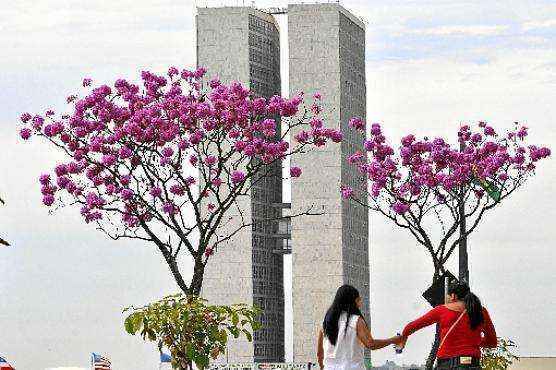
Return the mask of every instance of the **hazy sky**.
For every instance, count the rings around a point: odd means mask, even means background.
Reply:
[[[135,77],[143,68],[163,72],[171,65],[194,66],[193,2],[181,0],[147,1],[33,1],[15,0],[4,6],[0,15],[0,148],[0,192],[8,204],[0,209],[0,234],[12,242],[14,247],[0,249],[0,352],[22,370],[40,370],[61,366],[87,367],[91,350],[108,355],[117,370],[150,370],[156,368],[157,354],[153,346],[123,333],[121,309],[130,304],[142,304],[177,290],[164,263],[154,247],[136,242],[112,242],[89,226],[82,225],[77,209],[65,209],[51,216],[41,202],[37,177],[54,164],[55,157],[45,145],[19,143],[16,132],[19,115],[24,111],[40,112],[50,108],[63,108],[65,96],[77,90],[82,77],[89,76],[99,82],[110,82],[120,77]],[[531,127],[530,142],[554,146],[556,136],[553,126],[556,109],[556,3],[546,1],[468,1],[428,1],[344,1],[345,6],[367,19],[367,115],[369,120],[383,122],[387,136],[397,141],[407,131],[422,136],[444,135],[453,139],[460,122],[485,119],[501,130],[517,120]],[[555,297],[553,285],[555,204],[553,196],[556,168],[554,159],[540,165],[538,176],[487,218],[470,240],[471,284],[489,309],[499,334],[517,340],[522,355],[554,355],[552,332],[556,332]],[[392,334],[428,307],[419,295],[429,285],[431,265],[422,249],[405,233],[394,229],[378,216],[371,215],[371,310],[373,331],[378,338]],[[401,361],[423,362],[432,336],[432,329],[412,337]],[[395,357],[390,349],[374,353],[375,364]],[[198,5],[238,5],[241,1],[198,1]],[[283,5],[283,1],[256,1],[258,6]]]

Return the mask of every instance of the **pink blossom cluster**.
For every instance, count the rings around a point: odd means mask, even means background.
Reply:
[[[245,187],[255,167],[249,164],[261,162],[267,164],[287,157],[306,146],[323,146],[327,141],[340,142],[342,138],[338,130],[326,128],[320,116],[320,95],[316,95],[307,120],[297,122],[295,141],[290,144],[284,140],[277,121],[295,116],[302,107],[303,95],[297,95],[290,99],[274,96],[267,99],[255,96],[239,82],[224,85],[216,78],[207,83],[203,79],[206,72],[202,67],[193,71],[171,67],[166,76],[142,71],[142,87],[123,79],[116,80],[113,86],[103,85],[94,88],[91,78],[84,79],[82,85],[91,90],[83,99],[73,95],[67,98],[68,103],[73,105],[73,113],[56,118],[51,110],[42,115],[22,114],[21,119],[24,125],[20,132],[21,139],[27,140],[34,136],[45,138],[66,155],[66,159],[55,166],[54,173],[39,176],[44,205],[51,206],[67,195],[72,202],[80,204],[82,217],[88,222],[100,220],[108,213],[119,215],[127,227],[137,227],[155,219],[167,225],[174,221],[184,204],[198,206],[202,197],[216,196],[224,185],[231,191]],[[291,167],[291,177],[299,177],[302,171],[300,167]],[[210,212],[219,207],[210,202]],[[191,176],[195,171],[201,174],[199,179]],[[202,182],[204,189],[197,191]]]
[[[500,190],[503,194],[511,189],[515,183],[533,172],[538,161],[551,155],[549,147],[526,146],[527,127],[517,125],[504,136],[498,135],[492,127],[481,121],[477,127],[472,128],[468,125],[463,125],[458,132],[458,141],[461,145],[453,146],[441,138],[419,140],[412,134],[403,137],[397,152],[387,142],[380,125],[376,123],[372,124],[369,137],[363,144],[366,152],[357,152],[348,157],[348,162],[353,165],[369,180],[364,189],[341,188],[341,194],[346,199],[358,193],[368,194],[374,199],[380,198],[389,199],[391,209],[398,214],[404,214],[410,210],[411,205],[432,193],[440,203],[450,196],[454,197],[461,187],[471,187],[478,198],[485,196],[484,184],[488,183]],[[348,124],[354,129],[365,132],[365,124],[361,119],[355,118]]]

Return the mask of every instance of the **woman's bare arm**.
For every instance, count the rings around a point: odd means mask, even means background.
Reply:
[[[318,334],[317,347],[317,357],[319,366],[321,370],[324,368],[324,348],[323,344],[324,338],[324,334],[322,329],[320,329]]]
[[[356,326],[357,334],[358,338],[365,347],[372,350],[380,349],[385,347],[391,344],[394,344],[401,341],[401,337],[397,336],[386,339],[374,339],[371,333],[364,320],[360,317],[357,322],[357,328]]]

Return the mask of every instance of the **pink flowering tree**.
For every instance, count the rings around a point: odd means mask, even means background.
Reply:
[[[347,161],[357,167],[361,175],[369,179],[362,189],[342,186],[341,192],[344,198],[350,198],[385,217],[397,226],[410,232],[418,243],[427,251],[432,260],[435,280],[444,272],[444,266],[462,239],[475,231],[485,215],[505,200],[524,184],[525,180],[533,175],[539,161],[550,156],[550,149],[526,144],[527,127],[517,125],[504,135],[498,135],[492,127],[481,121],[474,130],[466,125],[461,127],[457,136],[459,146],[453,146],[441,138],[419,140],[413,135],[404,136],[397,151],[389,145],[379,124],[372,125],[369,139],[364,142],[365,152],[354,152]],[[366,125],[359,119],[355,118],[350,121],[351,128],[364,131]],[[462,214],[468,226],[463,234],[458,233]],[[460,212],[460,206],[464,207],[464,213]]]
[[[441,138],[419,140],[413,135],[405,136],[396,150],[388,143],[379,124],[372,124],[369,138],[364,142],[365,152],[355,152],[347,159],[350,164],[357,167],[360,174],[368,180],[362,188],[352,188],[346,185],[341,188],[342,196],[353,200],[384,216],[395,225],[408,231],[427,252],[431,258],[434,270],[433,281],[437,280],[445,270],[444,266],[462,240],[474,232],[487,213],[507,199],[533,175],[539,161],[550,156],[549,148],[526,144],[528,128],[517,124],[504,135],[497,134],[493,128],[481,121],[477,127],[462,126],[457,134],[458,146],[453,146]],[[432,368],[439,338],[437,329],[436,340],[427,363],[427,368]],[[355,118],[350,121],[351,128],[361,131],[365,130],[365,124],[362,120]],[[460,228],[463,218],[466,224],[464,231]]]
[[[148,72],[142,72],[142,87],[122,79],[116,81],[113,87],[105,85],[92,88],[90,79],[83,80],[83,86],[90,89],[84,97],[71,96],[67,99],[73,113],[57,117],[51,110],[42,115],[22,114],[20,135],[25,141],[33,138],[45,140],[65,158],[55,165],[53,173],[42,174],[39,179],[44,204],[49,207],[76,207],[86,223],[92,223],[112,239],[131,238],[151,243],[160,251],[180,289],[186,294],[198,295],[201,289],[205,267],[215,251],[242,229],[251,225],[252,220],[241,217],[240,199],[249,197],[251,188],[268,176],[281,176],[281,166],[272,165],[318,146],[341,141],[341,132],[323,127],[319,96],[315,96],[309,107],[304,107],[302,94],[287,100],[277,95],[267,99],[255,96],[237,81],[227,86],[214,79],[207,83],[203,79],[205,69],[179,71],[172,66],[165,77]],[[185,280],[177,262],[178,255],[188,253],[194,264],[191,281]],[[301,177],[302,169],[293,166],[290,177]],[[291,144],[286,139],[293,128],[298,132]],[[288,123],[287,129],[279,131],[279,121]],[[230,220],[230,214],[240,214],[236,220]],[[313,214],[312,209],[308,209],[301,214]]]

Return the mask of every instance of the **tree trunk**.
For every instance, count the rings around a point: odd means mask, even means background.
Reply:
[[[192,280],[190,290],[192,295],[200,295],[204,276],[204,269],[205,267],[200,258],[196,258],[194,268]]]
[[[435,362],[436,356],[440,342],[440,327],[437,323],[436,328],[435,339],[432,346],[431,350],[425,364],[425,369],[428,370],[432,370]]]

